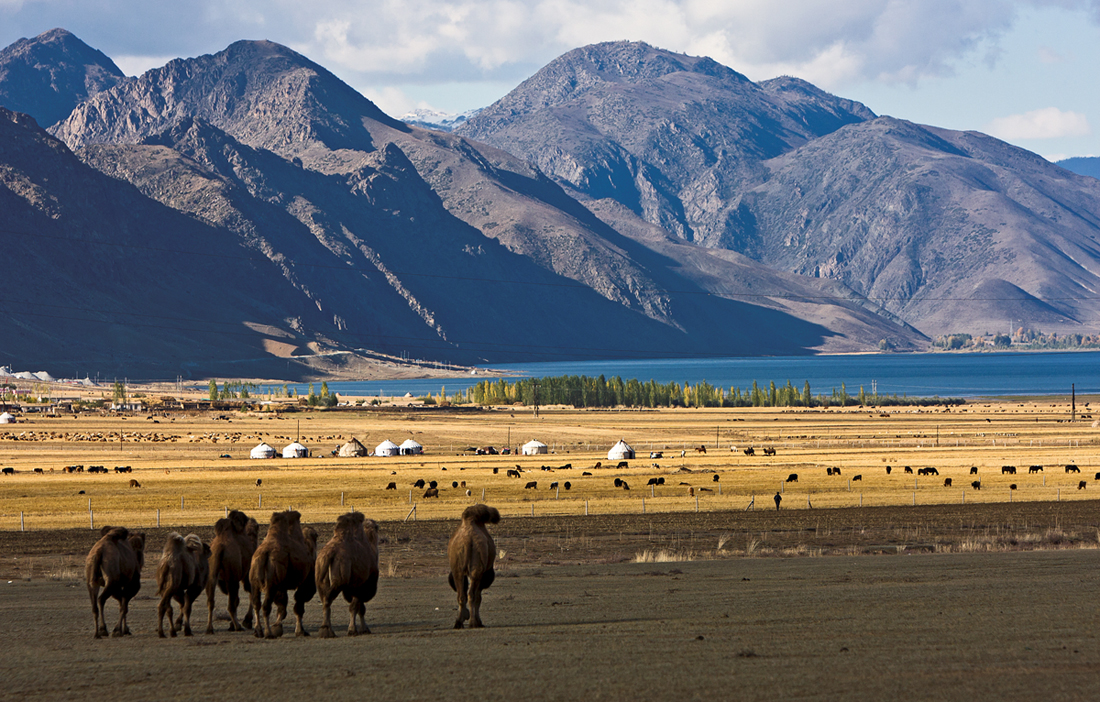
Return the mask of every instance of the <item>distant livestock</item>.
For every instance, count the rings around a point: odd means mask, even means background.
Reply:
[[[663,458],[663,452],[650,452],[649,456],[651,460],[652,459],[659,459]]]
[[[788,475],[785,482],[798,482],[798,475],[794,473]]]
[[[623,480],[621,482],[621,486],[623,490],[629,491],[630,490],[630,486],[628,485],[627,481]]]
[[[529,481],[531,482],[527,482],[524,489],[537,489],[537,481]]]
[[[505,476],[509,477],[520,478],[521,476],[519,470],[512,469],[508,469]]]
[[[387,484],[386,490],[396,490],[397,488],[396,482],[391,482]]]
[[[422,489],[425,487],[426,483],[423,479],[419,479],[413,483],[412,486],[418,489]]]
[[[592,474],[591,472],[587,471],[583,471],[582,474],[582,476],[591,476]]]
[[[862,475],[860,474],[853,476],[852,480],[855,481],[861,481],[862,479]]]
[[[707,452],[705,445],[701,445],[697,447],[694,447],[694,450],[698,453],[706,454]]]
[[[260,487],[262,484],[262,479],[257,479],[255,484],[256,484],[257,487]]]
[[[944,481],[944,487],[951,487],[952,485],[952,479],[950,478],[945,478]]]
[[[452,481],[452,488],[456,488],[459,486],[458,481]]]
[[[1001,469],[1002,474],[1016,474],[1016,466],[1004,465]]]
[[[1077,466],[1073,464],[1065,465],[1065,473],[1079,473],[1080,471]]]
[[[571,489],[571,482],[567,481],[563,483],[563,485],[564,489],[568,491],[569,490]]]
[[[1028,467],[1029,473],[1034,473],[1043,472],[1043,465],[1033,465]]]
[[[719,482],[720,478],[721,477],[717,474],[714,474],[713,477],[713,482]]]
[[[903,471],[907,474],[912,474],[913,472],[912,468],[909,466],[905,466]]]
[[[132,488],[140,488],[142,487],[140,483],[135,479],[130,479],[129,483],[129,487]]]
[[[629,467],[628,462],[624,460],[619,462],[616,467],[619,469],[625,469]]]
[[[550,484],[549,488],[550,490],[554,490],[559,488],[559,484],[556,480]]]
[[[1012,483],[1014,484],[1010,484],[1009,489],[1012,490],[1016,490],[1018,486],[1016,485],[1018,484]]]
[[[438,488],[431,487],[426,489],[423,496],[425,498],[439,498],[439,493]]]
[[[971,486],[974,490],[980,490],[981,488],[981,484],[980,480],[976,481],[972,481]]]
[[[975,465],[970,468],[969,474],[972,475],[977,475],[978,473],[978,469]]]
[[[892,467],[890,466],[886,466],[885,469],[886,474],[889,475],[890,475],[892,471]]]
[[[773,447],[765,447],[763,450],[763,454],[766,456],[776,456],[776,449]]]
[[[753,447],[751,447],[744,449],[743,453],[747,456],[753,456],[755,455],[755,451]]]
[[[1087,485],[1087,482],[1082,480],[1083,481],[1079,481],[1078,488],[1078,490],[1086,489]]]

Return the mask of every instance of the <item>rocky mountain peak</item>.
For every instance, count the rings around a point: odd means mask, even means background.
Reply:
[[[21,39],[0,51],[0,104],[12,110],[29,114],[42,126],[52,125],[67,116],[78,103],[125,80],[125,76],[112,60],[98,50],[94,49],[66,30],[58,28],[43,33],[32,39]]]

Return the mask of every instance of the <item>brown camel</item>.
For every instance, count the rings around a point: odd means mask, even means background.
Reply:
[[[129,601],[139,592],[141,584],[140,579],[141,570],[144,564],[144,533],[130,534],[125,527],[104,527],[101,531],[101,537],[92,548],[86,560],[85,571],[86,582],[95,620],[95,639],[107,636],[104,608],[107,598],[118,599],[120,611],[119,620],[111,635],[116,637],[130,634],[127,619]]]
[[[252,628],[253,618],[252,607],[248,608],[242,626],[237,617],[237,609],[240,602],[239,587],[242,583],[246,592],[250,591],[249,570],[253,554],[258,546],[258,522],[239,510],[232,510],[226,518],[218,519],[215,525],[215,537],[211,543],[210,576],[206,588],[208,607],[207,635],[214,633],[213,616],[217,588],[228,595],[228,612],[231,620],[230,631],[242,631]]]
[[[323,607],[323,620],[319,632],[322,638],[335,638],[331,623],[331,604],[342,593],[349,605],[350,620],[347,635],[352,636],[360,634],[370,634],[370,630],[365,621],[365,604],[375,596],[379,577],[378,526],[373,520],[366,520],[362,513],[354,512],[339,516],[332,539],[318,553],[315,568],[316,587]],[[362,626],[357,628],[356,621],[357,615]]]
[[[253,555],[249,572],[250,588],[250,604],[255,616],[255,637],[277,638],[283,634],[283,621],[286,617],[289,590],[295,590],[294,612],[296,619],[295,632],[296,636],[309,636],[302,623],[305,603],[313,597],[316,587],[314,574],[317,534],[311,527],[302,528],[300,512],[295,511],[273,512],[267,534]],[[270,621],[272,604],[277,605],[277,619],[273,626]]]
[[[448,578],[451,588],[457,592],[459,612],[453,628],[460,629],[466,620],[470,619],[472,628],[484,627],[480,617],[482,591],[490,587],[495,578],[494,564],[496,555],[495,543],[485,527],[486,523],[498,523],[501,518],[497,509],[479,504],[466,507],[462,515],[462,523],[449,540],[448,551],[451,572]],[[467,595],[471,606],[467,611]]]
[[[163,625],[164,615],[168,615],[170,634],[174,638],[182,625],[184,636],[192,636],[190,619],[193,602],[205,589],[209,575],[209,548],[195,533],[184,537],[174,531],[168,535],[156,573],[159,601],[157,610],[158,618],[158,636],[165,638]],[[171,602],[174,598],[180,605],[179,619],[173,620]]]

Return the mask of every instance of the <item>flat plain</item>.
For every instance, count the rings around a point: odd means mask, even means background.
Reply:
[[[1094,699],[1100,694],[1097,577],[1100,506],[1094,499],[1098,431],[1082,406],[1071,422],[1069,403],[1004,401],[953,407],[791,411],[767,409],[590,412],[562,409],[431,410],[410,408],[285,414],[246,413],[39,417],[0,432],[0,463],[17,471],[0,479],[1,698],[72,699],[111,695],[115,699],[296,697],[321,692],[334,700],[380,694],[397,699],[741,698],[745,699],[1014,698]],[[256,640],[249,634],[217,633],[161,642],[155,635],[154,583],[148,579],[130,611],[134,637],[95,642],[82,574],[83,558],[104,524],[119,524],[148,533],[147,578],[151,578],[167,531],[194,531],[207,540],[224,509],[241,508],[264,522],[272,510],[292,506],[327,539],[336,515],[354,508],[382,522],[382,584],[367,613],[374,635],[345,639],[346,608],[333,608],[339,639]],[[497,582],[485,597],[485,631],[453,631],[454,595],[446,586],[445,543],[462,509],[483,496],[504,518],[492,529],[501,552]],[[389,459],[318,457],[354,436],[367,445],[415,438],[427,454]],[[279,449],[297,437],[314,450],[314,459],[248,460],[248,450],[262,439]],[[517,446],[534,437],[550,445],[553,455],[475,456],[468,447]],[[623,437],[639,452],[627,468],[609,467],[605,451]],[[66,474],[59,469],[73,464],[133,467],[132,474]],[[425,499],[410,483],[420,478],[439,482],[441,498]],[[306,628],[316,632],[320,607],[307,605]],[[206,622],[205,602],[198,603],[194,618]],[[111,626],[118,607],[107,604]],[[938,476],[915,474],[935,466]],[[521,479],[506,477],[519,464]]]

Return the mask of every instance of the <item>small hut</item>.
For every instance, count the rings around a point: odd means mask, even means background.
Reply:
[[[400,447],[391,441],[387,440],[379,444],[374,451],[374,456],[385,457],[392,457],[400,454]]]
[[[338,451],[338,456],[343,457],[363,457],[368,455],[368,450],[363,444],[353,437],[352,439],[340,447]]]
[[[423,454],[423,446],[414,440],[410,439],[406,439],[399,447],[399,451],[401,455],[419,455]]]
[[[282,449],[282,458],[304,458],[309,457],[309,449],[303,445],[297,442],[293,442]]]
[[[613,460],[617,461],[635,459],[635,452],[624,440],[620,439],[609,451],[607,456],[609,460]]]
[[[264,442],[262,442],[250,451],[250,459],[268,459],[275,458],[276,454],[276,450],[271,446]]]
[[[16,419],[13,415],[7,412],[3,412],[0,416],[0,424],[6,424],[15,423]]]
[[[545,444],[537,440],[531,440],[522,446],[521,450],[523,455],[531,455],[548,454],[548,446]]]

